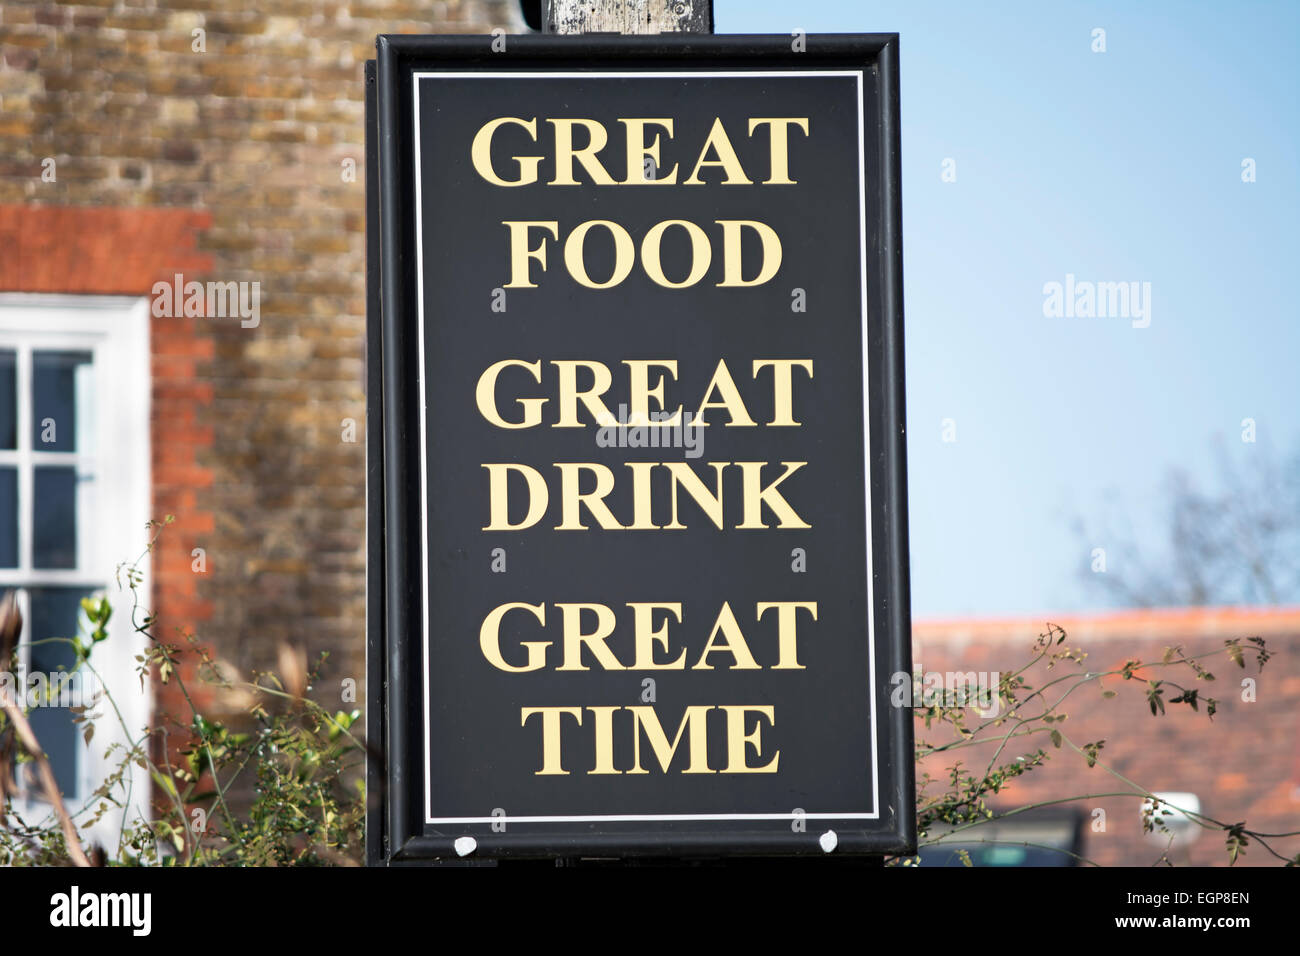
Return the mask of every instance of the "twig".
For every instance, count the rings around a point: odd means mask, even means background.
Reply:
[[[18,736],[24,747],[37,763],[42,786],[61,824],[70,857],[75,865],[81,867],[90,867],[91,863],[84,853],[76,828],[66,810],[53,773],[46,756],[21,709],[5,694],[0,691],[0,706],[12,722]]]

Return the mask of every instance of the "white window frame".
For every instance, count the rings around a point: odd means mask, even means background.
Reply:
[[[0,590],[46,586],[81,586],[104,593],[114,608],[106,640],[90,658],[137,742],[152,718],[152,686],[147,680],[142,691],[135,658],[146,651],[147,639],[131,627],[132,595],[128,587],[118,587],[117,570],[122,563],[136,560],[148,546],[151,497],[151,357],[149,339],[150,301],[135,297],[0,293],[0,348],[17,350],[17,450],[0,450],[0,465],[19,465],[19,569],[0,569]],[[89,454],[33,451],[30,401],[32,349],[91,351],[93,355],[95,403],[94,444]],[[94,498],[84,506],[78,494],[76,570],[31,569],[31,535],[32,465],[56,461],[62,465],[74,460],[80,477],[87,469],[94,475]],[[105,753],[114,743],[127,746],[127,737],[111,705],[103,701],[97,708],[96,731],[89,747],[77,736],[78,785],[76,794],[65,794],[65,804],[76,820],[94,791],[123,758],[121,748],[106,760]],[[131,795],[124,808],[107,813],[95,826],[82,828],[83,839],[103,846],[112,858],[116,853],[123,823],[149,817],[150,780],[147,771],[132,763],[124,781]],[[14,805],[30,824],[52,815],[41,794],[30,789]],[[145,610],[152,610],[148,561],[140,566],[146,577],[139,586]],[[19,598],[25,621],[31,622],[25,589]],[[23,642],[48,635],[32,635],[24,627]]]

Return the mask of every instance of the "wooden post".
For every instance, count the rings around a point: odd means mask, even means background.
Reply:
[[[543,32],[550,34],[585,34],[596,33],[641,34],[679,33],[711,34],[713,29],[712,0],[543,0]]]

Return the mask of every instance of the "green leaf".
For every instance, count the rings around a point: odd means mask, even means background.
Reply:
[[[174,797],[178,797],[178,792],[173,780],[168,776],[163,774],[156,770],[151,769],[150,774],[155,783],[161,787]]]

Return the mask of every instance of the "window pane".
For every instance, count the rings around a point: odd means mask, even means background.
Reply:
[[[93,405],[90,400],[92,392],[92,354],[87,351],[38,351],[33,352],[33,418],[32,443],[33,450],[93,453],[90,441],[93,431]]]
[[[44,569],[68,569],[77,567],[77,538],[76,515],[77,477],[76,468],[71,466],[36,466],[34,473],[33,567]]]
[[[0,449],[13,450],[17,448],[16,375],[16,352],[12,350],[0,350]]]
[[[49,638],[71,639],[77,635],[81,598],[87,596],[88,588],[34,588],[29,590],[31,622],[27,634],[31,643],[27,675],[44,674],[47,686],[60,681],[59,671],[71,669],[76,659],[70,644]],[[62,704],[89,704],[69,693],[66,697],[53,699],[48,705],[33,708],[28,715],[34,733],[46,752],[60,790],[66,795],[75,794],[78,742],[78,729],[67,706],[56,706]]]
[[[0,568],[14,568],[18,566],[18,544],[17,499],[18,493],[17,468],[12,467],[0,467]]]

